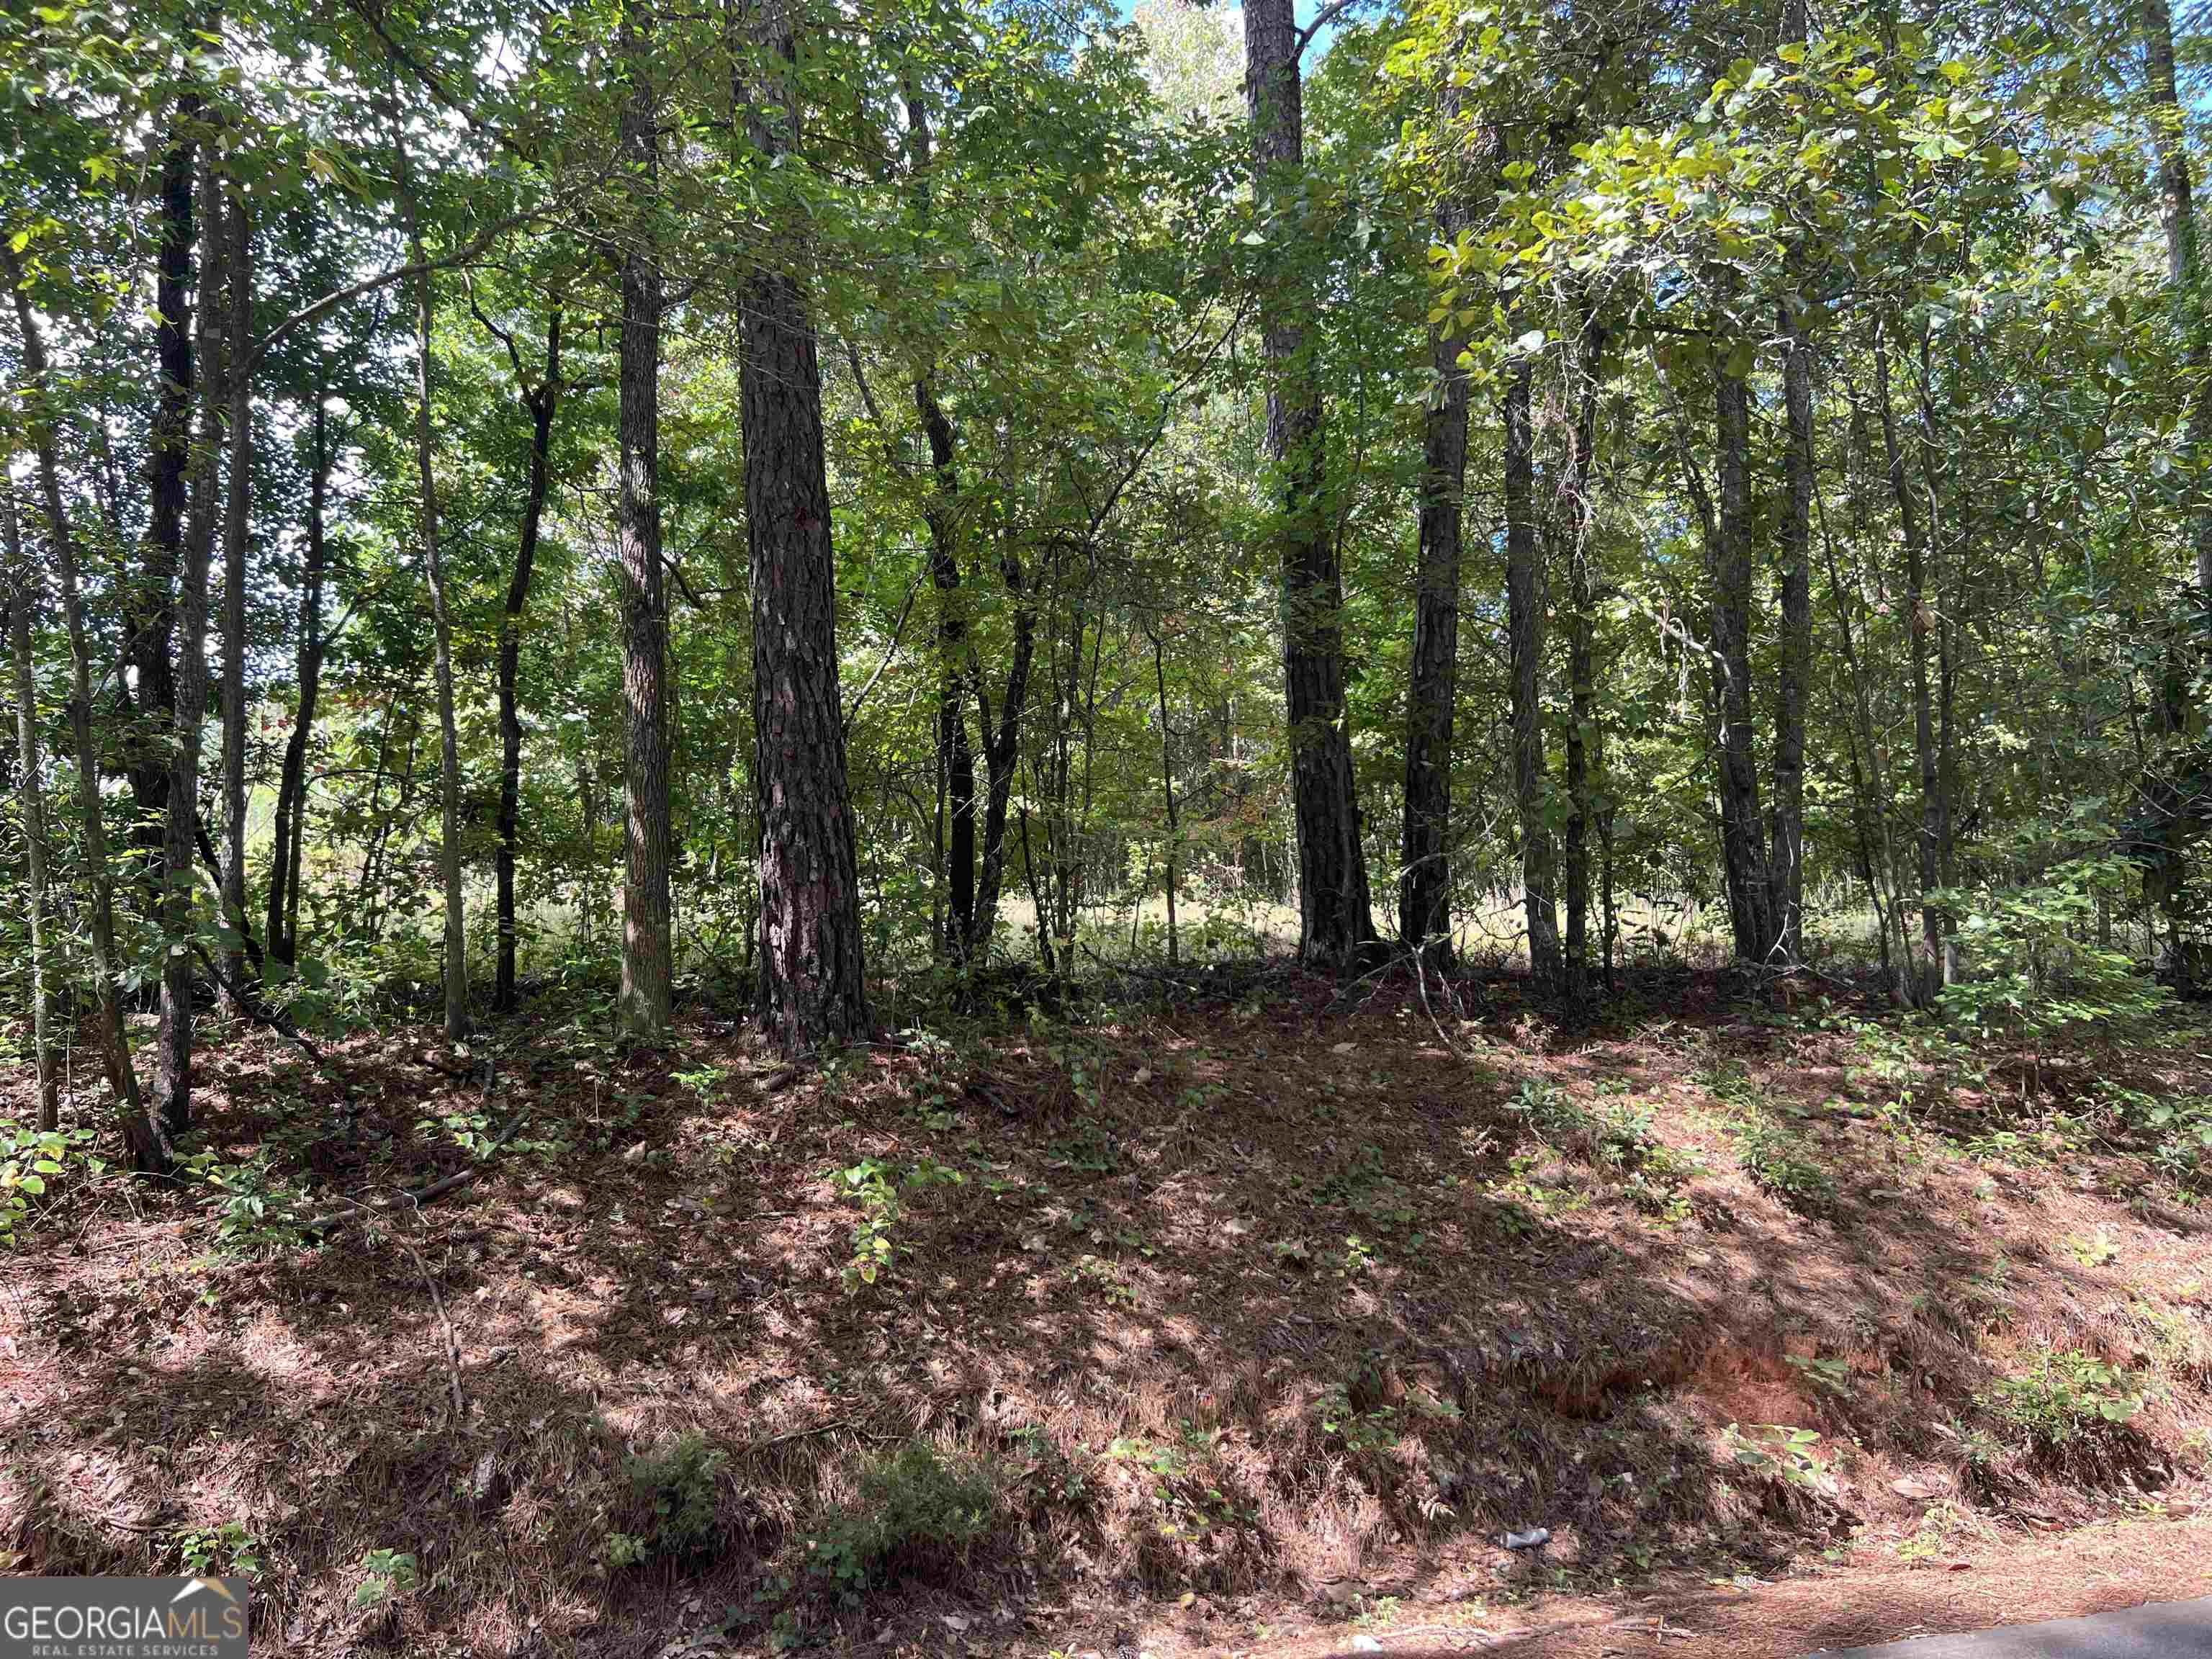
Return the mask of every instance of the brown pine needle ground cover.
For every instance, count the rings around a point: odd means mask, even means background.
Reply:
[[[2208,1587],[2197,1522],[2212,1429],[2212,1218],[2171,1127],[2212,1077],[2212,1035],[2178,1019],[2159,1044],[2022,1057],[1911,1048],[1865,1010],[1776,1012],[1717,975],[1644,977],[1593,1027],[1565,1024],[1501,981],[1477,1018],[1437,1029],[1410,981],[1265,981],[1237,999],[1172,992],[1087,1013],[945,1016],[796,1082],[750,1048],[742,1024],[694,1013],[666,1055],[619,1054],[598,1011],[524,1018],[458,1064],[413,1030],[336,1044],[355,1109],[280,1041],[242,1034],[204,1061],[203,1111],[222,1184],[58,1181],[9,1258],[0,1310],[0,1567],[47,1573],[252,1567],[268,1652],[754,1653],[794,1642],[883,1653],[1443,1651],[1508,1643],[1556,1653],[1796,1651],[1816,1626],[1854,1641],[2026,1607],[2052,1614]],[[460,1190],[307,1243],[285,1223],[462,1171],[520,1111],[523,1125]],[[1547,1544],[1508,1553],[1500,1534],[1538,1527]]]

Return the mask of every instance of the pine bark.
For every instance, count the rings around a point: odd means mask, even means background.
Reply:
[[[745,287],[741,388],[754,621],[756,785],[759,800],[761,911],[757,1000],[761,1022],[787,1054],[797,1059],[866,1033],[871,1025],[863,974],[854,815],[849,799],[836,643],[835,567],[824,454],[818,352],[805,277],[809,251],[796,234],[777,249],[788,266],[764,250]],[[739,91],[753,147],[769,159],[792,155],[797,131],[796,45],[791,0],[763,0],[751,10],[756,83]]]
[[[58,571],[72,667],[69,713],[89,897],[89,937],[97,988],[99,1042],[103,1062],[119,1108],[125,1147],[134,1166],[148,1172],[167,1168],[172,1152],[158,1115],[144,1105],[123,1031],[114,926],[113,890],[99,778],[99,751],[92,724],[90,645],[81,596],[80,568],[62,484],[52,399],[50,362],[16,251],[0,235],[0,266],[9,281],[19,326],[26,375],[33,392],[31,434],[38,462],[49,548]]]
[[[33,1035],[40,1127],[48,1132],[58,1127],[59,1082],[51,1036],[53,989],[50,971],[46,899],[48,830],[32,650],[34,615],[41,586],[23,553],[13,481],[0,476],[0,543],[3,543],[13,589],[9,621],[20,771],[18,783],[26,848]]]
[[[1269,245],[1262,250],[1259,315],[1267,380],[1266,453],[1279,480],[1281,513],[1275,535],[1279,568],[1288,729],[1298,855],[1301,957],[1311,965],[1337,969],[1364,958],[1375,939],[1348,724],[1341,635],[1342,586],[1336,543],[1327,506],[1323,401],[1305,337],[1316,295],[1304,249],[1291,245],[1304,158],[1300,46],[1291,0],[1249,0],[1243,13],[1254,189],[1263,212],[1276,214]]]
[[[658,187],[658,109],[651,76],[652,16],[642,7],[624,13],[621,46],[629,84],[622,112],[620,141],[635,193],[623,258],[618,370],[619,488],[617,533],[623,575],[626,794],[624,921],[620,1012],[622,1029],[633,1042],[658,1042],[668,1032],[672,1001],[670,869],[672,850],[667,666],[668,625],[658,488],[658,377],[663,289],[654,220]]]
[[[1780,650],[1777,687],[1771,842],[1769,864],[1776,950],[1784,962],[1797,963],[1802,957],[1806,704],[1812,664],[1811,514],[1814,482],[1812,349],[1805,324],[1807,274],[1802,252],[1793,246],[1784,261],[1788,286],[1778,307],[1778,334],[1783,344],[1783,378],[1787,433],[1784,459],[1785,496],[1780,529]],[[1785,40],[1804,41],[1808,27],[1805,0],[1785,0],[1782,30]]]
[[[1401,942],[1445,967],[1452,962],[1450,828],[1469,384],[1460,360],[1468,343],[1466,332],[1446,322],[1431,331],[1431,363],[1438,379],[1438,397],[1425,417],[1423,469],[1419,486],[1419,562],[1407,709],[1400,894]],[[1438,234],[1450,241],[1462,229],[1468,216],[1456,203],[1448,203],[1438,216]]]
[[[1564,969],[1555,902],[1553,842],[1545,809],[1545,761],[1540,699],[1540,673],[1545,637],[1542,556],[1534,501],[1532,365],[1524,356],[1510,367],[1504,401],[1504,471],[1510,714],[1516,808],[1521,845],[1523,897],[1532,975],[1540,984],[1551,988],[1560,985]]]

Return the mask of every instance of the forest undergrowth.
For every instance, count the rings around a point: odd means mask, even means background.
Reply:
[[[1112,999],[981,997],[798,1076],[726,1010],[691,1008],[665,1051],[623,1050],[594,996],[547,1000],[457,1052],[428,1027],[356,1035],[317,1067],[272,1033],[236,1030],[204,1056],[203,1128],[179,1178],[160,1184],[99,1169],[83,1130],[13,1150],[8,1293],[0,1299],[0,1560],[18,1572],[241,1571],[271,1652],[529,1653],[1244,1651],[1439,1631],[1486,1639],[1590,1601],[1618,1611],[1666,1584],[1750,1584],[1861,1567],[1941,1573],[1990,1549],[2084,1526],[2191,1524],[2212,1455],[2212,1243],[2204,1200],[2212,1027],[2187,1010],[2124,1048],[2088,1035],[2033,1054],[1957,1042],[1826,985],[1801,998],[1718,971],[1640,972],[1591,1024],[1528,998],[1524,980],[1329,982],[1282,969],[1120,981]],[[0,1073],[0,1109],[27,1121],[31,1078]]]

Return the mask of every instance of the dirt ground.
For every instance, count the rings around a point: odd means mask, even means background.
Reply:
[[[1590,1026],[1526,1003],[1511,981],[1462,988],[1462,1019],[1434,980],[1333,986],[1279,975],[1202,995],[1169,987],[1117,1009],[939,1012],[799,1079],[754,1049],[741,1021],[695,1008],[665,1055],[618,1053],[599,1007],[539,1008],[454,1055],[419,1029],[357,1036],[331,1050],[344,1088],[270,1034],[234,1035],[202,1068],[204,1175],[167,1188],[80,1175],[57,1180],[6,1267],[0,1323],[0,1571],[160,1571],[252,1562],[261,1651],[634,1655],[757,1653],[800,1643],[856,1652],[1054,1654],[1428,1652],[1774,1654],[2206,1592],[2202,1502],[2212,1439],[2212,1239],[2189,1171],[2152,1163],[2124,1103],[2185,1098],[2212,1076],[2207,1030],[2179,1022],[2158,1042],[2033,1056],[1908,1051],[1867,1007],[1757,998],[1719,975],[1644,976]],[[937,1466],[979,1472],[991,1500],[957,1528],[883,1483],[915,1444]],[[857,1515],[872,1504],[913,1530],[861,1546]],[[366,1223],[300,1233],[345,1198],[376,1212]],[[474,1170],[470,1182],[418,1206],[394,1196]],[[0,1074],[0,1112],[27,1108],[28,1079]]]

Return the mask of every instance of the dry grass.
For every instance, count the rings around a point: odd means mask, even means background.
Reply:
[[[550,1017],[506,1028],[490,1092],[422,1065],[422,1033],[356,1037],[342,1049],[362,1111],[343,1121],[322,1083],[258,1036],[218,1051],[204,1068],[209,1145],[325,1194],[412,1186],[467,1158],[425,1118],[530,1110],[529,1126],[482,1182],[441,1204],[319,1249],[220,1237],[206,1189],[79,1186],[43,1217],[0,1297],[0,1561],[43,1572],[173,1570],[185,1531],[239,1522],[260,1540],[259,1602],[270,1651],[651,1654],[732,1619],[731,1651],[788,1637],[925,1651],[1245,1648],[1359,1616],[1381,1636],[1401,1608],[1496,1633],[1527,1623],[1535,1600],[1861,1557],[1899,1571],[1960,1537],[2012,1539],[2194,1497],[2212,1424],[2206,1224],[2124,1146],[2092,1142],[2008,1166],[1960,1155],[2006,1103],[1923,1085],[1916,1119],[1897,1117],[1854,1041],[1735,1002],[1716,975],[1642,979],[1601,1027],[1563,1024],[1504,980],[1446,1048],[1407,985],[1277,981],[1239,1001],[1161,1003],[1079,1021],[972,1014],[786,1088],[738,1025],[697,1010],[667,1055],[621,1057]],[[884,1557],[866,1595],[842,1602],[819,1569],[871,1467],[912,1441],[989,1471],[999,1497],[983,1533]],[[2008,1432],[1987,1403],[2039,1356],[2077,1351],[2124,1369],[2146,1392],[2132,1419],[2057,1447]],[[696,1437],[712,1451],[709,1540],[628,1565],[611,1541],[654,1529],[631,1462]],[[354,1607],[368,1550],[413,1553],[422,1583],[390,1607]],[[889,1261],[871,1285],[852,1272],[872,1170],[884,1181]],[[2187,1056],[2092,1056],[2147,1087],[2182,1087]],[[1810,1470],[1759,1460],[1775,1425],[1818,1431]],[[1746,1166],[1765,1123],[1801,1192]],[[1542,1553],[1505,1556],[1498,1533],[1540,1524],[1553,1535]]]

